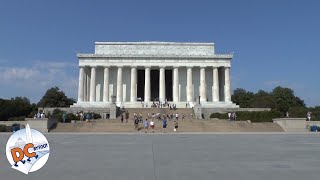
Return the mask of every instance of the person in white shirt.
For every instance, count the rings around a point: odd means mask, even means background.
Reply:
[[[150,126],[153,133],[154,133],[154,130],[155,124],[153,120],[153,118],[150,123]]]

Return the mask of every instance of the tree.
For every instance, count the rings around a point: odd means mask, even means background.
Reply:
[[[269,108],[274,109],[275,107],[275,103],[273,99],[271,94],[265,91],[261,90],[259,90],[258,93],[254,94],[254,98],[253,96],[250,106],[250,107],[257,108]]]
[[[75,100],[71,98],[68,98],[62,90],[61,92],[57,86],[56,86],[47,90],[45,94],[42,98],[37,105],[39,107],[68,107],[74,103],[75,103]]]
[[[233,94],[231,98],[233,102],[239,105],[240,107],[245,108],[251,107],[250,106],[251,102],[254,96],[254,93],[247,91],[244,89],[240,88],[233,90]]]
[[[288,111],[290,107],[304,107],[305,105],[304,101],[294,95],[294,91],[291,89],[278,86],[279,87],[274,88],[271,94],[276,105],[276,109],[284,113]]]
[[[33,108],[28,98],[24,97],[17,97],[13,98],[9,99],[11,100],[0,99],[0,120],[7,120],[10,118],[17,117],[21,117],[21,119],[24,119],[24,117],[27,117],[29,113],[33,110]]]

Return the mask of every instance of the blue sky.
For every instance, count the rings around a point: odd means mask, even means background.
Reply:
[[[26,96],[33,102],[38,102],[48,88],[57,85],[69,96],[76,98],[77,94],[78,70],[76,52],[94,53],[94,41],[170,41],[193,42],[215,42],[217,53],[236,53],[231,67],[232,89],[239,88],[255,91],[261,89],[269,91],[279,85],[289,87],[295,90],[296,95],[304,99],[308,106],[320,105],[319,63],[320,41],[320,1],[284,0],[226,0],[222,1],[208,0],[134,0],[116,0],[112,1],[84,0],[31,0],[27,1],[13,0],[8,1],[0,0],[0,98],[8,98],[18,96]]]

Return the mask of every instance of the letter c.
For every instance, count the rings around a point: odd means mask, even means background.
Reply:
[[[37,155],[36,154],[35,152],[29,153],[28,149],[29,151],[29,148],[33,148],[35,146],[31,143],[27,143],[29,144],[26,144],[24,148],[24,152],[27,157],[31,158]]]

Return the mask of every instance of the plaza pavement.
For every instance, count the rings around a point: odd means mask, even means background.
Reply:
[[[45,134],[50,144],[51,152],[47,164],[39,171],[26,175],[12,169],[6,158],[5,151],[5,146],[10,134],[4,132],[0,137],[0,180],[7,180],[36,180],[40,179],[51,180],[98,180],[102,179],[119,180],[164,180],[179,179],[186,180],[221,179],[230,180],[234,179],[253,180],[265,179],[270,180],[279,180],[286,179],[290,180],[313,179],[320,179],[320,134],[306,133],[210,133],[150,134],[124,133],[120,134],[104,133],[97,134],[89,133],[51,133]]]

